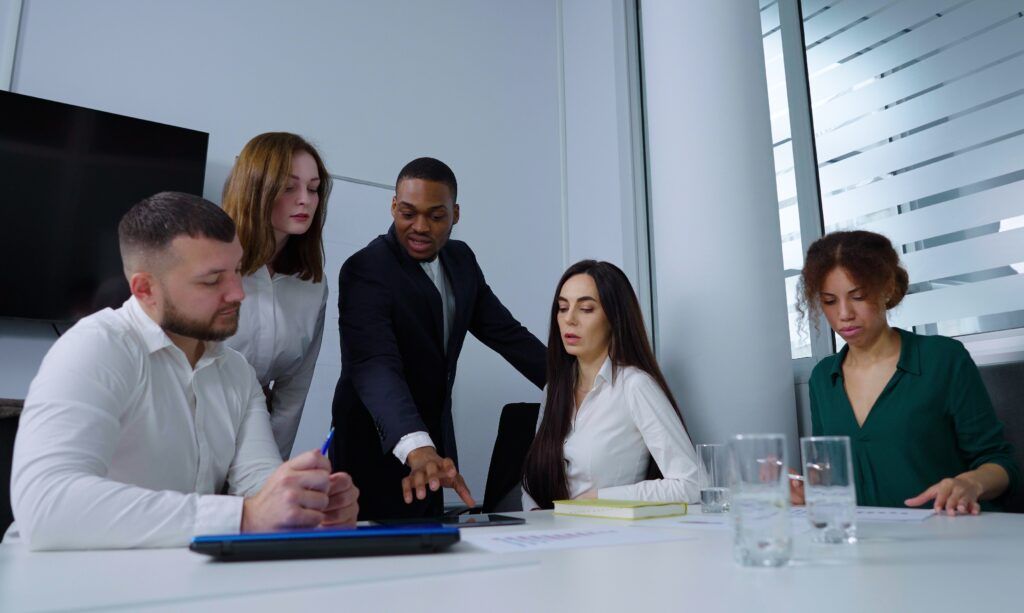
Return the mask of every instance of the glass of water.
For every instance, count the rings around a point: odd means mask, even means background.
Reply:
[[[729,510],[728,489],[728,461],[726,445],[721,444],[697,444],[696,449],[698,457],[699,483],[702,513],[722,513]]]
[[[785,565],[791,557],[792,549],[787,466],[785,450],[786,444],[785,436],[780,434],[745,434],[734,437],[728,444],[730,469],[729,476],[731,503],[730,513],[734,530],[734,557],[741,565],[771,567]]]
[[[828,543],[856,543],[856,523],[855,522],[856,496],[849,437],[845,436],[801,437],[802,465],[803,469],[805,501],[809,521],[816,530],[815,540]]]

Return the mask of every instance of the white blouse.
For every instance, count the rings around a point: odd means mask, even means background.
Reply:
[[[564,454],[570,496],[574,498],[595,487],[598,498],[625,500],[698,502],[699,498],[698,473],[696,453],[679,417],[659,385],[650,375],[634,367],[621,367],[613,379],[611,358],[605,362],[595,379],[594,384],[581,403],[565,441]],[[651,456],[663,474],[661,480],[644,480]],[[523,509],[530,510],[539,506],[523,491]]]
[[[290,456],[321,345],[328,289],[325,282],[316,283],[299,279],[297,275],[271,274],[266,266],[242,279],[246,297],[241,304],[238,331],[224,343],[241,353],[253,367],[260,383],[266,391],[273,385],[267,399],[272,430],[282,457],[286,459]]]

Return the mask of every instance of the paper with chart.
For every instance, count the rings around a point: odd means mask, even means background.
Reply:
[[[685,516],[653,520],[645,520],[646,524],[652,527],[662,527],[685,528],[716,531],[724,531],[733,529],[729,513],[709,514],[698,513],[690,514]],[[791,517],[791,527],[793,535],[808,531],[810,527],[803,517]]]
[[[539,551],[608,546],[629,545],[688,540],[692,538],[676,532],[661,530],[625,528],[550,529],[514,532],[490,533],[486,530],[473,531],[467,530],[461,532],[462,541],[490,552],[501,553]]]
[[[934,511],[930,509],[892,508],[857,506],[854,519],[859,523],[885,523],[889,522],[906,523],[914,523],[923,521],[934,515]],[[806,517],[806,507],[792,507],[791,514],[795,517]]]
[[[860,506],[856,508],[855,518],[858,523],[915,523],[923,521],[935,514],[931,509],[912,509],[873,507]],[[650,527],[682,527],[709,530],[727,530],[731,528],[729,513],[717,514],[705,514],[697,512],[678,517],[644,520],[644,525]],[[806,506],[792,506],[790,512],[794,532],[799,533],[805,531],[808,525]]]

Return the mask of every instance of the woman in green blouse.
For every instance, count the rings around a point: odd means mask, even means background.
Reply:
[[[846,341],[845,348],[817,364],[809,381],[813,434],[850,436],[859,505],[920,507],[932,500],[935,510],[954,514],[976,514],[984,509],[999,509],[994,501],[1018,481],[1019,471],[974,362],[961,343],[948,337],[919,335],[889,326],[886,313],[905,297],[910,280],[888,238],[866,231],[832,232],[810,246],[802,272],[799,309],[805,314],[823,313],[832,329]],[[803,503],[802,488],[793,487],[794,502]]]

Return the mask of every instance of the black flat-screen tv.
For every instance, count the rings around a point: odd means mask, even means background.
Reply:
[[[117,226],[122,215],[136,202],[155,193],[170,190],[202,195],[208,142],[208,133],[8,92],[0,91],[0,265],[0,317],[72,322],[103,307],[119,305],[129,296],[118,249]]]

